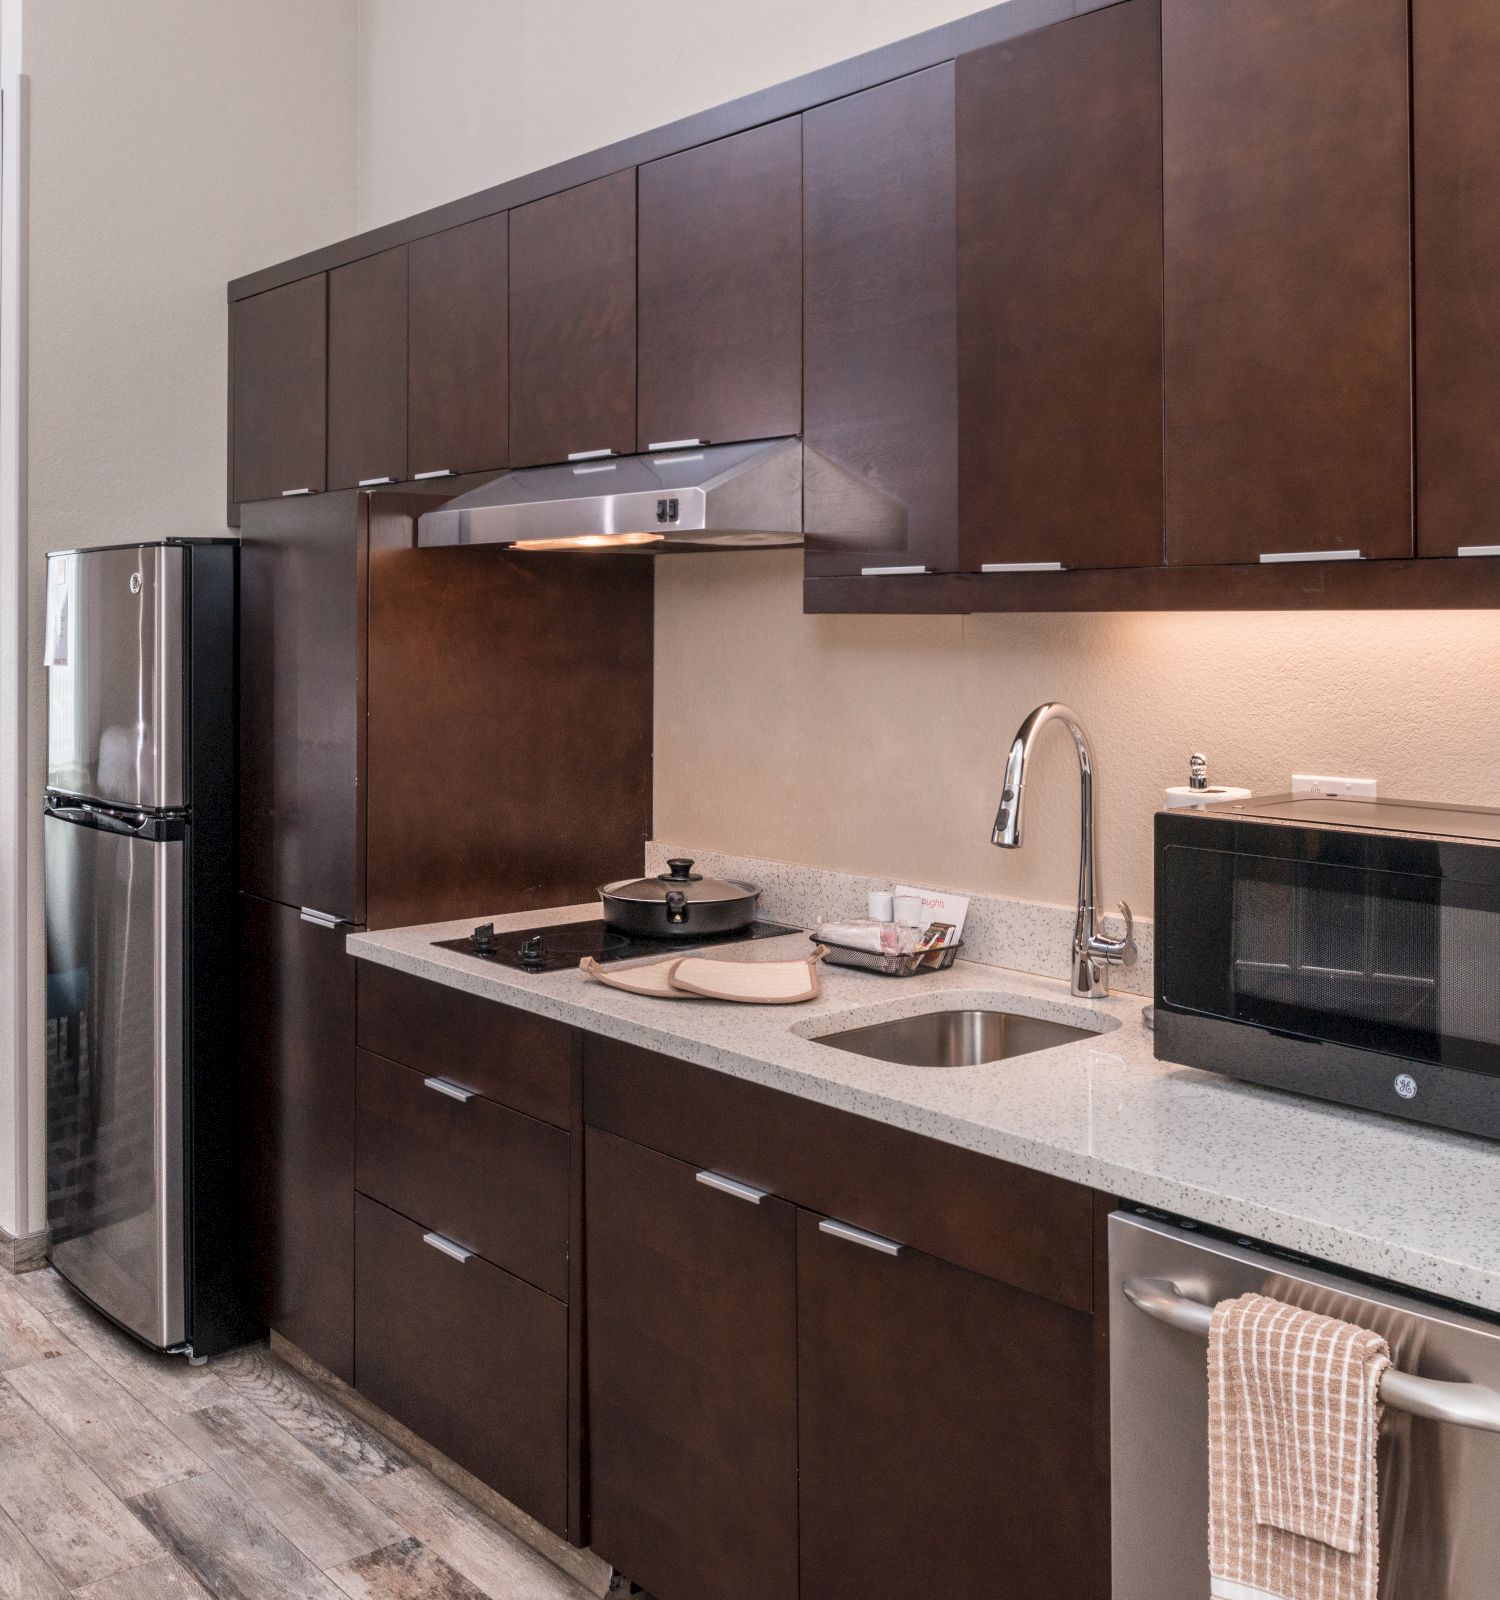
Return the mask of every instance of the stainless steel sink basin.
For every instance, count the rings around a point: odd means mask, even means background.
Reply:
[[[934,1012],[868,1025],[820,1036],[816,1042],[852,1053],[884,1061],[920,1067],[953,1068],[997,1062],[1096,1036],[1092,1031],[1052,1021],[991,1009],[957,1009]]]

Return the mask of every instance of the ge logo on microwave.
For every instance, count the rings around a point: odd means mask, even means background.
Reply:
[[[1409,1074],[1403,1073],[1395,1077],[1394,1084],[1395,1091],[1403,1100],[1412,1100],[1418,1092],[1418,1086],[1414,1077]]]

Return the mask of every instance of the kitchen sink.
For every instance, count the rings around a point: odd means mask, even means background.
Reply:
[[[944,1010],[867,1025],[819,1036],[816,1042],[870,1058],[912,1066],[942,1068],[974,1066],[1009,1059],[1097,1036],[1093,1030],[1001,1010],[972,1008]]]

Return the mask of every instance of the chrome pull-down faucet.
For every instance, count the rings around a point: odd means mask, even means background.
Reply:
[[[1125,922],[1125,935],[1119,941],[1107,938],[1100,931],[1096,907],[1096,873],[1094,831],[1094,761],[1088,738],[1075,712],[1065,704],[1051,702],[1038,707],[1024,720],[1013,742],[1006,763],[1003,791],[992,835],[993,844],[1003,848],[1019,848],[1022,842],[1022,808],[1026,767],[1038,735],[1050,721],[1061,721],[1072,735],[1079,761],[1081,814],[1078,902],[1072,949],[1072,994],[1082,997],[1097,997],[1109,994],[1109,967],[1134,962],[1133,919],[1129,906],[1122,901],[1119,906]]]

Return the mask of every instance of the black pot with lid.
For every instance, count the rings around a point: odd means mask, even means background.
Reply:
[[[603,886],[600,891],[604,921],[611,927],[633,935],[666,939],[689,938],[740,931],[755,920],[761,891],[754,884],[710,878],[694,872],[692,858],[670,858],[667,873],[633,880],[623,880]]]

